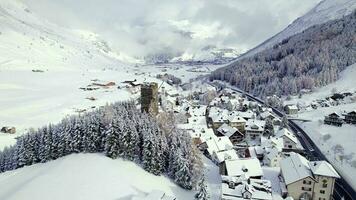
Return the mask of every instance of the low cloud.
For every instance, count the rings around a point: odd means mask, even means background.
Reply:
[[[305,13],[317,4],[321,0],[247,0],[172,0],[168,1],[162,0],[57,0],[22,0],[33,10],[52,21],[68,28],[89,30],[95,32],[109,42],[110,46],[117,50],[136,57],[140,57],[159,52],[169,52],[174,53],[193,52],[208,45],[223,47],[233,47],[245,51],[257,45],[280,31],[295,19]]]

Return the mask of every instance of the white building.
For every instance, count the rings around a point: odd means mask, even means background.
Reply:
[[[289,195],[295,199],[313,199],[317,200],[322,199],[328,200],[332,199],[333,191],[336,178],[340,178],[340,177],[333,167],[325,161],[320,161],[310,162],[304,157],[296,153],[292,152],[289,157],[285,158],[280,163],[282,175],[284,179]]]
[[[283,149],[288,150],[290,150],[303,149],[303,148],[300,143],[296,136],[291,132],[288,129],[284,128],[280,130],[275,134],[277,138],[282,138],[283,140]]]
[[[245,136],[247,140],[252,141],[256,141],[257,143],[261,143],[261,137],[264,131],[265,121],[258,120],[252,119],[251,119],[247,121],[245,127]]]
[[[223,175],[234,177],[247,176],[253,178],[259,179],[263,176],[263,172],[259,161],[257,158],[248,158],[250,159],[245,159],[227,160],[220,165],[220,173]]]
[[[233,177],[222,176],[222,186],[221,199],[224,200],[244,200],[248,199],[253,200],[272,200],[272,197],[271,182],[267,180],[263,180],[241,177],[237,178]]]
[[[274,147],[267,150],[264,156],[264,163],[270,167],[280,167],[280,162],[283,158],[283,154],[276,148]]]

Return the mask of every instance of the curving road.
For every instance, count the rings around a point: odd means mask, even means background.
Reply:
[[[324,160],[329,161],[315,144],[304,130],[293,121],[289,119],[288,121],[290,127],[297,137],[305,150],[305,153],[309,160]],[[354,189],[349,185],[345,179],[341,177],[341,178],[336,180],[334,191],[333,199],[336,200],[356,200],[356,193]],[[230,87],[229,88],[237,92],[241,93],[245,95],[251,99],[265,106],[265,102],[258,98],[243,91],[236,88]],[[272,108],[273,112],[280,117],[284,117],[284,112],[282,112],[278,109]],[[212,86],[216,87],[215,85]]]

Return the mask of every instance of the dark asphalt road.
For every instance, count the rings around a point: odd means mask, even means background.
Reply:
[[[288,120],[290,128],[291,128],[301,143],[304,149],[305,149],[305,153],[308,159],[313,161],[318,160],[324,160],[328,161],[328,160],[320,150],[314,143],[305,131],[301,128],[294,122],[292,120]],[[340,179],[337,179],[335,185],[333,198],[336,200],[342,200],[340,199],[349,200],[356,200],[356,193],[350,185],[346,182],[344,178],[341,177]],[[229,88],[237,92],[244,94],[251,99],[263,105],[265,105],[264,101],[245,92],[235,88]],[[274,108],[272,108],[274,113],[280,117],[284,117],[284,113]]]

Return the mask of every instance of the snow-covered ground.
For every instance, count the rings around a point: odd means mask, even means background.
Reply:
[[[154,78],[158,73],[168,73],[173,74],[185,81],[200,75],[206,75],[219,66],[162,65],[158,66],[150,65],[138,65],[129,63],[136,61],[119,53],[113,52],[98,35],[84,30],[70,30],[58,26],[38,17],[19,1],[5,0],[0,2],[0,111],[0,126],[13,126],[17,128],[17,134],[13,135],[0,134],[0,150],[5,146],[13,144],[16,137],[31,127],[36,128],[51,123],[56,123],[67,115],[82,110],[89,110],[109,102],[119,101],[137,97],[124,88],[119,90],[117,86],[123,81],[132,80],[162,82]],[[79,88],[92,84],[93,79],[97,79],[102,83],[115,82],[117,85],[109,88],[102,88],[92,91],[84,91]],[[86,99],[92,97],[97,100],[93,101]],[[35,72],[40,70],[44,72]]]
[[[300,112],[297,117],[302,119],[311,120],[310,122],[306,122],[304,123],[298,122],[303,129],[305,129],[311,138],[342,176],[356,189],[356,146],[355,148],[356,140],[355,134],[356,132],[356,126],[345,124],[341,127],[330,126],[323,123],[324,117],[334,112],[341,113],[345,111],[350,112],[356,109],[356,102],[350,102],[336,106],[326,107],[321,107],[315,110],[311,109]],[[300,99],[296,97],[289,101],[286,101],[286,104],[293,103],[299,103],[306,106],[317,99],[324,99],[327,97],[332,95],[332,91],[343,92],[355,92],[356,78],[356,64],[350,66],[342,72],[338,81],[321,88],[317,89],[312,93],[303,95]],[[341,145],[344,151],[341,153],[335,153],[334,148]],[[329,139],[325,139],[325,137],[330,137]]]
[[[116,199],[129,200],[133,196],[151,192],[153,190],[159,190],[164,191],[167,195],[171,195],[175,196],[179,199],[193,199],[194,192],[182,189],[167,178],[163,176],[156,176],[145,171],[139,166],[131,162],[118,159],[113,160],[100,154],[74,154],[43,164],[39,164],[0,174],[0,200],[21,200],[25,199],[48,200],[61,200],[65,199],[70,200],[112,200]]]

